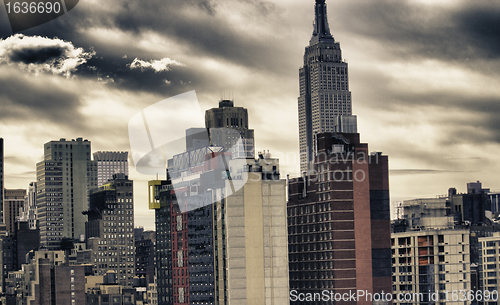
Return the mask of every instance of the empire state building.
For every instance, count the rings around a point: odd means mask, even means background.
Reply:
[[[351,100],[351,94],[348,83],[348,64],[343,61],[340,46],[331,34],[328,23],[325,0],[316,0],[315,11],[314,31],[311,40],[305,50],[303,67],[299,71],[300,95],[298,99],[299,111],[300,165],[301,174],[312,169],[316,148],[316,135],[325,132],[357,133],[357,117],[352,115]]]

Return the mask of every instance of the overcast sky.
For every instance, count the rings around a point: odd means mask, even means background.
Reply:
[[[235,105],[248,108],[250,127],[254,129],[257,151],[267,149],[280,160],[283,178],[288,173],[293,177],[298,174],[298,70],[302,63],[304,49],[311,37],[314,14],[314,0],[145,0],[81,0],[75,8],[60,18],[13,36],[4,8],[0,9],[0,134],[5,140],[5,184],[7,188],[26,188],[35,178],[35,163],[43,159],[43,144],[51,140],[82,138],[92,141],[92,150],[130,151],[127,126],[130,119],[144,108],[166,98],[196,89],[202,111],[216,106],[221,96],[234,97]],[[484,187],[500,191],[500,158],[500,3],[495,1],[427,0],[327,0],[330,29],[348,62],[353,114],[358,115],[358,130],[371,151],[382,151],[389,156],[391,201],[437,196],[453,186],[463,193],[467,182],[481,180]],[[154,229],[154,212],[147,210],[146,181],[154,177],[137,174],[131,162],[130,175],[134,181],[136,226]]]

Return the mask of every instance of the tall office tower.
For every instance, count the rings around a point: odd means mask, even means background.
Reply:
[[[157,287],[159,304],[246,304],[250,305],[271,304],[289,304],[285,190],[285,182],[279,179],[277,160],[263,155],[263,159],[249,161],[248,181],[237,191],[226,198],[226,194],[231,191],[231,183],[239,178],[231,174],[232,179],[202,185],[195,190],[190,186],[174,189],[174,185],[179,185],[176,179],[165,181],[150,181],[150,208],[155,209],[157,240]],[[220,176],[225,170],[206,166],[204,172],[198,172],[184,179],[212,182],[214,177]],[[229,168],[235,168],[231,160],[229,164]]]
[[[285,184],[279,177],[279,163],[268,154],[259,154],[258,160],[253,158],[253,130],[249,130],[247,112],[243,107],[233,107],[232,101],[221,101],[218,108],[211,109],[206,112],[206,126],[210,133],[210,144],[218,146],[206,146],[206,130],[197,135],[195,128],[186,131],[188,151],[174,156],[169,162],[166,181],[149,181],[150,209],[155,209],[156,238],[157,290],[159,304],[256,304],[288,304],[288,267],[286,221]],[[235,145],[240,138],[248,141],[242,145]]]
[[[14,234],[16,226],[16,220],[20,215],[23,209],[26,194],[26,190],[22,189],[5,189],[4,204],[4,221],[10,234]]]
[[[99,275],[103,275],[110,271],[116,272],[118,279],[118,283],[124,286],[132,287],[135,274],[134,224],[133,191],[133,183],[124,173],[118,173],[113,176],[113,180],[97,189],[92,190],[90,196],[90,209],[84,213],[88,215],[88,221],[86,225],[87,247],[92,250],[94,265],[94,274]]]
[[[29,226],[30,229],[33,230],[37,229],[36,206],[36,182],[32,182],[29,184],[29,188],[24,200],[24,205],[23,210],[21,214],[20,219],[22,221],[28,222]]]
[[[91,142],[80,138],[68,142],[64,139],[44,143],[44,160],[37,164],[37,215],[39,223],[42,249],[51,250],[60,249],[60,243],[63,238],[77,239],[85,234],[85,224],[86,218],[81,212],[88,210],[88,191],[97,186],[97,163],[91,160]]]
[[[348,64],[343,61],[340,46],[331,35],[327,19],[327,12],[325,0],[316,0],[314,30],[309,44],[305,50],[303,67],[299,71],[299,79],[300,95],[298,99],[299,123],[300,169],[302,173],[313,169],[314,154],[316,150],[316,135],[325,132],[357,133],[357,117],[352,115],[351,102],[351,95],[348,82]]]
[[[206,127],[209,132],[210,142],[211,146],[217,146],[222,147],[226,150],[230,149],[233,158],[254,158],[254,129],[248,129],[249,123],[247,109],[242,107],[234,107],[234,102],[229,100],[223,100],[219,102],[219,107],[207,110],[205,114],[205,121]],[[240,138],[242,139],[240,145],[236,145]]]
[[[93,160],[97,162],[97,166],[98,186],[100,186],[108,183],[108,180],[113,180],[113,175],[118,173],[122,173],[128,176],[129,175],[128,160],[128,152],[118,152],[104,151],[100,151],[93,154]]]
[[[3,138],[0,138],[0,223],[3,223],[3,210],[4,190],[4,142]]]
[[[370,293],[392,292],[389,197],[388,158],[380,153],[368,154],[368,144],[360,143],[358,134],[323,133],[318,135],[318,151],[315,162],[317,174],[291,180],[289,184],[288,218],[290,289],[297,295],[301,293],[316,293],[325,290],[342,294],[360,290]],[[332,304],[331,300],[302,301],[300,304]],[[372,304],[364,297],[360,297],[359,302],[346,301],[341,304]]]

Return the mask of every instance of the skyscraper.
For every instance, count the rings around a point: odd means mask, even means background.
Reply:
[[[347,63],[343,61],[339,43],[332,37],[328,24],[325,0],[316,0],[314,29],[312,37],[304,55],[304,64],[299,73],[300,94],[299,99],[300,170],[303,176],[289,181],[288,222],[290,279],[291,301],[300,293],[317,293],[326,290],[343,295],[352,291],[363,291],[366,297],[355,300],[342,300],[342,304],[372,304],[368,294],[392,293],[388,164],[388,158],[380,153],[369,154],[367,144],[361,143],[357,128],[357,117],[352,115]],[[304,305],[332,304],[334,300],[322,298],[299,303]],[[380,300],[374,300],[373,304],[388,303]]]
[[[124,286],[132,286],[135,273],[134,223],[133,194],[133,183],[124,173],[118,173],[113,176],[113,180],[97,189],[92,190],[90,196],[90,209],[85,213],[89,216],[86,225],[87,247],[92,249],[94,265],[94,271],[96,275],[104,275],[110,270],[116,273],[119,283]]]
[[[223,100],[219,102],[219,107],[207,110],[205,114],[205,121],[206,127],[209,132],[210,142],[211,146],[217,146],[222,147],[227,150],[231,148],[232,158],[254,158],[254,130],[248,128],[249,125],[247,109],[243,107],[234,107],[234,102],[230,100]],[[235,145],[241,139],[241,145]]]
[[[210,142],[206,141],[206,130],[190,128],[186,133],[188,151],[174,156],[168,163],[168,181],[149,181],[150,209],[155,209],[157,242],[156,247],[158,304],[256,304],[288,304],[288,272],[286,222],[285,182],[279,179],[279,160],[271,158],[269,154],[260,154],[258,159],[253,159],[253,130],[248,129],[248,117],[246,109],[234,106],[232,101],[223,100],[218,107],[206,111],[206,126],[210,134]]]
[[[26,194],[26,190],[22,189],[5,189],[4,202],[4,221],[10,234],[14,234],[16,225],[16,219],[20,216],[23,209]]]
[[[298,99],[299,116],[300,162],[301,173],[313,169],[314,152],[316,151],[316,134],[324,132],[357,133],[357,117],[352,115],[351,102],[351,95],[348,82],[348,64],[343,61],[340,46],[331,35],[327,19],[327,12],[325,0],[316,0],[314,30],[309,44],[305,50],[303,67],[299,71],[299,77],[300,95]]]
[[[88,210],[88,191],[97,186],[97,163],[91,160],[91,145],[90,141],[80,138],[70,141],[63,139],[44,143],[44,160],[37,164],[37,217],[39,221],[41,248],[48,250],[59,250],[61,238],[71,238],[76,239],[85,234],[85,226],[86,218],[81,212]]]
[[[370,293],[392,293],[391,274],[390,223],[389,200],[388,158],[380,153],[368,154],[368,145],[359,141],[359,134],[323,133],[318,135],[318,151],[315,161],[315,168],[317,174],[291,180],[289,184],[288,221],[290,279],[290,289],[299,293],[315,293],[326,290],[342,294],[360,290]],[[299,303],[304,305],[331,304],[330,300]],[[342,302],[342,304],[367,304],[365,297],[356,302]]]
[[[100,151],[93,154],[93,158],[97,163],[97,171],[98,187],[108,183],[108,180],[113,180],[113,175],[118,173],[122,173],[128,176],[129,172],[128,163],[128,152],[118,152],[104,151]]]
[[[288,273],[285,192],[285,180],[279,180],[278,160],[264,156],[257,160],[249,160],[247,184],[231,195],[224,197],[230,190],[231,181],[238,180],[236,176],[230,175],[231,179],[223,180],[209,185],[202,183],[196,190],[191,186],[174,189],[175,179],[166,181],[150,181],[150,208],[155,209],[157,240],[156,258],[157,268],[159,304],[256,304],[288,304]],[[219,168],[209,168],[210,163],[205,165],[205,171],[196,173],[189,177],[190,181],[214,181],[213,177],[221,175],[224,171]],[[190,170],[198,170],[195,166]],[[229,167],[233,165],[231,159]]]

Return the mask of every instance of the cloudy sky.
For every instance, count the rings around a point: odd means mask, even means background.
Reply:
[[[11,31],[5,10],[0,10],[0,134],[5,140],[6,188],[26,188],[29,182],[35,180],[35,164],[42,159],[44,142],[61,138],[71,139],[82,137],[92,141],[92,150],[130,150],[127,126],[130,119],[143,108],[169,97],[196,89],[202,111],[216,106],[221,96],[233,97],[236,105],[248,108],[251,128],[255,130],[257,150],[268,150],[281,160],[281,173],[298,175],[298,73],[304,50],[311,36],[314,11],[314,0],[150,0],[146,1],[116,0],[81,0],[75,8],[58,19],[15,35]],[[331,32],[340,44],[349,68],[350,89],[353,97],[353,113],[358,115],[358,126],[362,141],[367,142],[371,151],[382,151],[390,157],[390,182],[392,202],[419,197],[435,197],[453,186],[463,193],[467,182],[481,180],[484,186],[499,191],[500,151],[500,4],[493,1],[443,0],[327,0]],[[138,174],[131,163],[131,178],[135,180],[136,224],[153,230],[154,212],[147,210],[146,181],[154,177]]]

